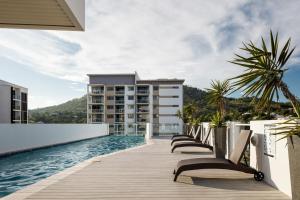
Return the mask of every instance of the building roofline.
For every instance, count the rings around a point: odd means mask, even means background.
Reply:
[[[114,73],[116,74],[112,73],[110,74],[87,74],[87,76],[133,76],[137,75],[133,73],[123,73],[125,74],[121,73]]]
[[[145,80],[137,80],[137,83],[176,83],[183,84],[185,80],[183,79],[147,79]]]
[[[0,86],[3,85],[8,86],[12,86],[17,88],[21,88],[27,90],[29,89],[23,86],[18,85],[13,83],[8,82],[0,79]]]

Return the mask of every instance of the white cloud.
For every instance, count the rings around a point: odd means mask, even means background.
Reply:
[[[294,40],[294,44],[299,44],[300,40],[296,37],[300,34],[300,18],[296,17],[300,8],[300,2],[296,0],[282,1],[278,0],[270,1],[212,0],[208,1],[192,0],[98,0],[88,0],[86,14],[87,27],[85,32],[0,30],[0,54],[24,64],[39,72],[64,79],[82,82],[86,81],[86,73],[114,73],[138,71],[142,78],[168,78],[177,77],[186,79],[186,83],[202,88],[207,87],[211,79],[225,79],[240,72],[239,68],[231,65],[227,61],[233,57],[233,53],[237,51],[242,41],[251,40],[257,41],[261,35],[267,36],[268,31],[272,28],[280,31],[281,36],[285,39],[290,35]],[[294,62],[299,62],[299,59],[294,59]]]

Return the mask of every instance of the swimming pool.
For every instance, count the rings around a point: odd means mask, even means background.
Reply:
[[[144,143],[144,137],[140,136],[105,136],[107,137],[102,137],[78,142],[41,149],[31,151],[0,158],[0,198],[16,191],[26,186],[34,183],[72,166],[80,162],[99,155],[102,155],[140,145]]]

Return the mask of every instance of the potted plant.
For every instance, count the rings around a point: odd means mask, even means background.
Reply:
[[[290,167],[291,175],[292,195],[293,199],[300,199],[300,166],[299,162],[300,154],[300,129],[299,125],[300,113],[300,104],[298,99],[289,89],[287,85],[283,80],[283,78],[287,70],[286,64],[294,51],[295,48],[290,49],[291,38],[289,38],[281,50],[279,50],[278,33],[274,36],[271,30],[270,33],[270,47],[268,48],[263,37],[261,47],[255,46],[253,42],[245,43],[243,48],[241,48],[248,56],[236,55],[236,58],[230,62],[245,68],[245,73],[233,78],[234,82],[232,86],[236,87],[235,91],[241,89],[245,96],[252,96],[256,99],[258,99],[257,106],[261,108],[265,108],[269,110],[273,100],[279,100],[279,92],[281,91],[284,96],[288,99],[293,107],[295,114],[297,118],[284,122],[278,130],[282,130],[276,134],[281,134],[285,138],[287,138],[288,144]]]
[[[227,128],[225,123],[222,117],[220,112],[218,112],[212,117],[211,122],[211,124],[210,124],[213,129],[213,136],[214,150],[214,154],[216,158],[225,158],[227,147],[227,142],[226,144],[227,138]]]
[[[209,93],[208,94],[207,99],[209,103],[214,105],[217,106],[217,110],[216,114],[212,117],[211,125],[213,128],[214,132],[214,152],[216,157],[219,158],[225,158],[227,146],[227,139],[226,135],[227,131],[226,124],[224,123],[224,119],[226,112],[226,95],[230,92],[231,88],[230,84],[228,80],[224,81],[212,81],[211,86],[211,88],[205,90]]]

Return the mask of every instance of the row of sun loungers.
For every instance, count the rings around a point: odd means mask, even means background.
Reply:
[[[188,159],[179,161],[174,171],[174,181],[176,181],[179,175],[183,172],[192,170],[209,169],[224,169],[244,172],[245,173],[253,174],[256,181],[262,181],[264,178],[264,174],[257,170],[248,166],[248,165],[241,162],[251,138],[252,130],[242,130],[239,135],[235,146],[233,150],[228,159],[216,158],[204,158]],[[177,148],[184,147],[200,147],[210,149],[212,152],[214,149],[208,142],[209,138],[211,134],[212,130],[210,127],[208,131],[204,131],[204,129],[201,125],[196,127],[191,127],[187,130],[185,135],[177,135],[172,137],[171,145],[172,147],[171,152],[173,153]]]

